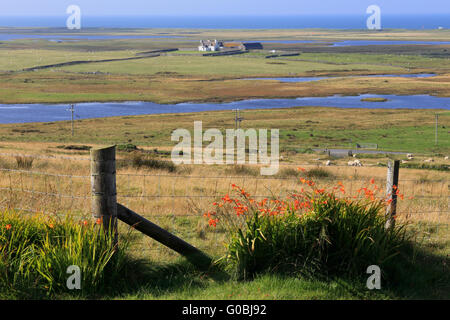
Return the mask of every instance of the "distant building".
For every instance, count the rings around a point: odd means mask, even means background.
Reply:
[[[223,42],[215,40],[200,40],[200,46],[198,47],[199,51],[206,52],[210,52],[221,51],[222,49],[227,50],[240,50],[244,51],[253,50],[263,50],[263,45],[258,42]]]
[[[223,47],[223,43],[216,40],[213,41],[209,40],[203,41],[205,40],[201,40],[200,42],[200,46],[198,47],[199,51],[205,52],[212,51],[220,51],[221,47]]]
[[[242,43],[240,47],[243,50],[261,50],[263,49],[263,45],[262,44],[258,42],[253,42],[255,43]]]

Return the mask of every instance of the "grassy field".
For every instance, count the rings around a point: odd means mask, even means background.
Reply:
[[[120,234],[130,241],[129,253],[132,260],[126,283],[92,296],[81,296],[70,294],[59,294],[53,298],[72,299],[76,298],[125,299],[351,299],[448,299],[450,291],[447,284],[450,224],[446,210],[448,193],[448,172],[401,168],[399,187],[406,200],[399,202],[398,217],[399,221],[410,223],[410,232],[414,234],[419,246],[414,262],[406,261],[393,281],[383,282],[383,290],[374,292],[365,289],[365,278],[307,279],[281,275],[261,275],[254,280],[241,282],[232,279],[228,273],[218,270],[212,270],[206,273],[199,272],[185,262],[175,253],[135,231],[130,234],[127,225],[120,224]],[[298,165],[282,166],[280,173],[272,179],[261,179],[255,167],[183,166],[170,173],[165,167],[136,167],[132,165],[133,156],[126,152],[119,152],[118,185],[118,201],[216,258],[220,258],[225,252],[226,234],[224,228],[210,228],[203,214],[216,198],[230,191],[230,183],[237,183],[251,193],[260,197],[270,196],[271,192],[281,196],[298,191],[300,187]],[[13,170],[0,172],[0,197],[2,206],[35,210],[60,217],[70,213],[79,219],[90,219],[90,189],[89,166],[87,151],[62,149],[58,143],[2,143],[1,153],[26,153],[36,155],[29,168],[19,167],[16,157],[1,155],[1,167]],[[376,162],[385,162],[386,158],[361,158],[366,167],[357,168],[340,166],[323,167],[317,165],[316,157],[327,158],[319,154],[310,154],[302,158],[302,165],[310,176],[321,186],[333,186],[340,180],[353,195],[358,188],[368,185],[370,179],[374,178],[377,185],[384,186],[387,168],[376,166]],[[80,160],[57,158],[51,156],[79,158]],[[346,159],[336,161],[343,165]]]
[[[371,65],[363,62],[359,64],[352,64],[350,71],[348,65],[332,65],[328,63],[308,61],[298,61],[291,59],[276,63],[261,56],[248,54],[234,56],[214,57],[190,56],[169,54],[165,56],[155,59],[149,59],[126,62],[112,62],[110,63],[68,67],[63,69],[72,72],[85,72],[95,70],[117,74],[147,74],[152,75],[160,73],[175,73],[183,76],[187,76],[213,78],[220,76],[229,78],[234,77],[264,75],[305,75],[313,72],[335,74],[356,70],[362,70],[368,73],[379,73],[384,72],[388,73],[403,72],[403,68],[396,67]]]
[[[101,31],[93,29],[83,34],[125,34],[181,36],[186,38],[110,40],[63,42],[20,40],[1,42],[0,50],[0,103],[15,103],[105,101],[121,101],[134,100],[167,103],[198,101],[227,101],[251,98],[263,98],[321,96],[337,94],[354,95],[363,93],[384,94],[428,94],[449,97],[449,61],[448,46],[421,46],[331,47],[329,43],[309,44],[264,43],[266,49],[235,56],[213,57],[203,57],[188,51],[165,53],[160,56],[134,60],[83,64],[24,72],[23,69],[75,61],[136,58],[136,53],[168,48],[196,48],[197,40],[211,37],[226,40],[238,39],[281,40],[304,40],[335,41],[348,39],[413,40],[443,40],[448,32],[426,31],[410,32],[395,30],[371,34],[363,31],[341,32],[326,30],[230,31],[224,30],[210,31],[188,30],[107,30]],[[357,78],[331,79],[312,83],[248,82],[243,83],[239,78],[253,77],[334,76],[377,74],[425,73],[438,73],[438,77],[426,79],[382,78],[361,79]],[[272,51],[300,53],[300,56],[264,59]],[[18,29],[11,32],[34,34],[32,29]],[[66,34],[61,30],[50,30],[43,34]]]
[[[226,80],[208,81],[204,79],[191,79],[166,77],[148,76],[81,74],[56,73],[48,71],[29,74],[23,73],[1,76],[0,98],[2,103],[53,103],[127,101],[150,101],[158,103],[203,102],[219,102],[258,98],[290,98],[320,96],[328,96],[337,94],[350,95],[355,95],[367,93],[376,94],[393,94],[403,95],[426,94],[449,97],[448,75],[429,79],[383,78],[351,78],[327,80],[304,83],[284,83],[273,81]],[[271,76],[283,76],[280,74],[249,74],[244,77]],[[324,74],[312,73],[311,76]],[[337,76],[336,72],[329,75]]]
[[[441,154],[436,160],[442,158],[450,153],[450,142],[447,138],[450,125],[450,114],[441,110],[438,131],[439,143],[435,146],[435,110],[414,110],[348,109],[305,107],[298,108],[265,110],[248,110],[241,113],[245,119],[242,123],[242,128],[275,128],[280,129],[280,149],[286,161],[294,161],[306,150],[312,148],[331,148],[336,147],[355,148],[357,143],[377,143],[380,150],[410,152],[426,155]],[[230,111],[217,111],[186,114],[177,114],[134,116],[79,120],[75,121],[75,136],[71,137],[71,123],[67,121],[48,123],[35,123],[0,125],[0,137],[3,142],[52,142],[64,144],[78,143],[91,144],[121,144],[132,143],[139,146],[168,150],[176,144],[170,140],[171,134],[175,129],[184,128],[193,132],[193,121],[202,121],[204,130],[208,128],[218,128],[223,132],[229,128],[234,128],[234,113]]]
[[[251,281],[236,281],[230,280],[228,275],[220,272],[200,273],[182,261],[177,263],[161,266],[156,263],[150,263],[144,267],[145,271],[135,270],[139,284],[131,282],[128,286],[119,292],[97,297],[101,299],[150,300],[305,300],[353,300],[424,299],[449,299],[448,286],[440,281],[445,278],[443,271],[439,270],[440,266],[433,265],[430,261],[442,263],[439,259],[434,260],[431,255],[424,259],[417,260],[415,267],[405,266],[404,278],[400,280],[401,286],[397,287],[390,287],[384,283],[381,291],[368,291],[362,279],[302,279],[280,275],[262,275]],[[73,299],[77,297],[68,295],[60,295],[59,298],[66,299]]]
[[[56,51],[58,50],[28,48],[30,49],[12,50],[0,50],[0,70],[5,71],[19,71],[23,69],[37,66],[61,63],[69,61],[88,60],[97,60],[129,57],[134,54],[134,52],[126,51],[120,51],[84,52],[64,50]]]
[[[130,256],[133,261],[124,284],[93,296],[105,299],[449,299],[450,234],[449,230],[448,195],[450,142],[449,136],[450,114],[443,110],[421,110],[343,109],[299,106],[299,108],[243,111],[242,128],[280,128],[281,169],[275,177],[262,178],[256,166],[183,165],[175,168],[170,163],[170,152],[175,144],[169,137],[175,129],[184,128],[192,132],[194,121],[203,121],[203,129],[217,128],[223,131],[234,127],[234,113],[226,111],[118,117],[75,121],[75,136],[71,135],[70,121],[0,125],[0,207],[18,209],[23,215],[37,212],[62,216],[70,213],[82,220],[91,215],[89,148],[104,145],[135,145],[138,149],[133,152],[118,151],[118,201],[219,259],[225,253],[226,231],[221,228],[211,229],[203,215],[217,198],[229,192],[231,183],[238,184],[259,198],[289,195],[301,188],[299,166],[321,186],[333,187],[340,181],[353,194],[373,180],[383,188],[386,182],[386,164],[389,159],[402,159],[399,188],[406,199],[399,203],[398,220],[409,224],[409,233],[415,234],[418,245],[413,259],[405,259],[400,269],[380,292],[366,290],[364,274],[360,279],[306,279],[274,274],[262,275],[251,281],[235,281],[224,270],[197,271],[173,252],[133,230],[127,237],[131,240]],[[171,35],[185,38],[62,42],[20,40],[0,42],[0,103],[72,103],[88,101],[151,101],[161,103],[174,103],[192,101],[232,101],[251,98],[291,98],[315,96],[373,94],[425,94],[450,97],[450,46],[426,46],[330,47],[329,42],[341,40],[449,40],[450,30],[420,31],[388,30],[380,32],[318,30],[186,30],[176,29],[109,30],[86,29],[84,34],[131,35]],[[241,55],[224,57],[203,57],[193,51],[199,40],[207,38],[261,40],[318,40],[324,43],[292,44],[268,43],[263,51],[252,51]],[[407,159],[406,155],[362,154],[357,156],[364,167],[351,167],[346,164],[354,157],[335,158],[312,150],[316,148],[355,148],[357,144],[377,143],[380,150],[414,153],[414,160]],[[191,50],[135,60],[80,64],[29,71],[23,69],[68,62],[134,58],[141,52],[167,48],[186,48]],[[337,76],[342,78],[302,83],[239,80],[248,77],[291,77],[296,76]],[[362,78],[357,75],[435,73],[433,78]],[[0,33],[67,34],[63,29],[0,29]],[[298,52],[300,56],[265,59],[272,50],[287,53]],[[438,132],[439,144],[435,145],[435,113],[440,113]],[[0,288],[0,298],[21,298]],[[53,297],[67,299],[88,298],[67,293]],[[119,229],[122,236],[127,235],[130,229],[122,224]]]

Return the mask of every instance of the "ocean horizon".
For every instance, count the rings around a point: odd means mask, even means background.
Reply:
[[[366,21],[369,15],[363,14],[359,15],[322,15],[268,16],[94,16],[82,15],[82,28],[174,28],[207,29],[301,29],[312,28],[335,29],[366,29]],[[381,17],[382,29],[427,29],[450,28],[450,14],[420,15],[385,15]],[[34,27],[65,28],[68,15],[41,17],[28,16],[16,17],[10,16],[0,17],[0,27]]]

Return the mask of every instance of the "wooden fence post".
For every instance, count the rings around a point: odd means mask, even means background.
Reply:
[[[398,160],[393,161],[389,159],[388,166],[387,175],[386,194],[388,205],[386,211],[386,215],[387,219],[386,224],[386,229],[394,228],[395,224],[395,218],[397,207],[397,195],[399,176],[400,161]]]
[[[90,155],[91,159],[91,178],[92,204],[93,216],[97,219],[102,219],[104,229],[114,238],[113,241],[114,246],[116,246],[118,241],[117,220],[117,203],[116,180],[116,169],[115,146],[97,149],[91,149]]]

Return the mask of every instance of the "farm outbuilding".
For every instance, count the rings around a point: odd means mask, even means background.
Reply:
[[[249,50],[261,50],[263,49],[263,45],[261,43],[257,42],[227,42],[223,44],[224,49],[225,48],[232,49],[237,49],[246,51]]]
[[[252,42],[254,43],[243,43],[241,44],[242,50],[261,50],[263,49],[263,45],[261,43],[257,42]]]

